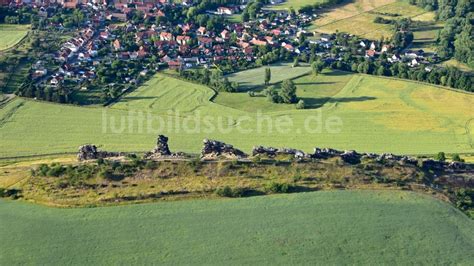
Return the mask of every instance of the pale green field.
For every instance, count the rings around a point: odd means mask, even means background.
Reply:
[[[474,153],[472,142],[474,138],[474,123],[468,123],[474,116],[474,95],[442,89],[428,85],[405,81],[358,75],[349,76],[340,74],[333,77],[321,75],[299,89],[299,93],[317,95],[313,90],[320,90],[323,97],[332,96],[321,108],[302,110],[292,109],[266,113],[259,117],[258,112],[243,105],[232,108],[208,101],[214,92],[205,87],[158,75],[146,85],[132,93],[121,102],[109,108],[87,108],[54,104],[18,99],[12,101],[0,110],[0,157],[5,157],[66,152],[75,152],[78,146],[87,143],[101,145],[104,149],[120,151],[148,151],[155,145],[156,134],[161,133],[169,136],[171,148],[176,151],[199,152],[204,138],[212,138],[228,142],[247,151],[256,145],[287,146],[312,151],[313,147],[329,147],[370,152],[391,152],[403,154],[432,154],[442,151],[450,153]],[[343,122],[337,133],[328,131],[328,119],[338,119]],[[343,88],[336,82],[333,93],[328,84],[318,85],[325,82],[330,78],[346,84]],[[302,84],[307,77],[294,82]],[[248,97],[249,102],[257,99]]]
[[[370,39],[380,39],[382,36],[389,39],[393,34],[392,25],[386,24],[379,24],[374,22],[375,18],[380,15],[372,12],[384,12],[402,15],[394,19],[418,17],[427,12],[420,8],[401,1],[400,2],[386,1],[389,3],[384,5],[384,1],[380,1],[380,5],[369,5],[375,8],[367,10],[369,7],[347,8],[347,10],[341,10],[335,9],[331,12],[335,14],[325,14],[323,18],[316,20],[313,29],[319,32],[326,33],[332,33],[336,31],[350,33],[362,37]],[[359,3],[359,5],[363,5],[365,3]],[[392,19],[391,17],[385,17]]]
[[[464,63],[459,61],[456,59],[450,59],[450,60],[443,62],[440,64],[447,66],[453,66],[458,68],[464,71],[474,71],[474,69],[469,67],[468,65]]]
[[[309,73],[312,69],[308,66],[292,67],[292,63],[281,63],[268,66],[260,67],[227,75],[230,81],[238,82],[242,89],[248,89],[264,85],[265,69],[270,67],[272,75],[270,83],[272,84],[282,82],[283,80],[290,79]]]
[[[278,10],[293,8],[296,12],[300,8],[307,5],[312,5],[318,3],[323,3],[328,2],[325,0],[286,0],[282,3],[277,5],[271,5],[267,6],[271,9],[276,10]]]
[[[13,46],[21,40],[27,34],[29,29],[29,25],[16,25],[4,24],[0,24],[0,50],[8,49],[9,48]]]
[[[474,259],[474,222],[448,204],[423,195],[398,191],[325,191],[319,192],[257,197],[243,199],[186,201],[101,208],[81,208],[69,209],[49,208],[21,202],[0,200],[0,257],[2,261],[12,265],[20,264],[43,265],[114,265],[118,264],[135,265],[161,264],[174,265],[192,264],[199,265],[238,264],[298,265],[311,263],[325,265],[470,265]]]

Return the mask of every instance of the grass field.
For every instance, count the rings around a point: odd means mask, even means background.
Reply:
[[[473,221],[446,203],[424,196],[408,192],[350,191],[333,191],[225,200],[205,200],[84,209],[56,209],[19,202],[0,201],[0,259],[11,264],[214,264],[305,264],[309,262],[325,264],[470,264],[474,259],[474,228]]]
[[[311,71],[311,67],[307,66],[292,67],[293,63],[281,63],[269,66],[261,67],[235,73],[231,74],[227,76],[231,82],[234,81],[239,83],[240,87],[244,90],[248,90],[252,88],[264,85],[265,68],[270,68],[272,76],[271,77],[271,83],[277,83],[287,79],[292,79],[306,74]]]
[[[3,50],[7,49],[15,45],[16,44],[27,34],[29,29],[29,25],[18,25],[0,24],[0,51]]]
[[[269,6],[270,9],[277,10],[287,9],[292,8],[297,11],[299,9],[304,6],[309,5],[311,5],[319,3],[324,3],[328,1],[324,0],[285,0],[284,2],[280,4],[274,5]]]
[[[328,77],[327,73],[316,78],[306,77],[294,81],[299,85],[298,93],[318,98],[305,99],[316,107],[325,102],[320,108],[303,110],[287,109],[267,112],[263,118],[256,116],[255,108],[241,98],[241,104],[231,107],[216,103],[209,101],[214,93],[208,88],[159,75],[115,105],[110,108],[87,108],[15,99],[0,109],[0,157],[5,157],[68,152],[75,152],[78,146],[87,143],[101,145],[104,149],[124,151],[146,151],[154,147],[156,135],[162,133],[169,136],[171,149],[189,152],[200,152],[202,138],[213,138],[231,143],[249,152],[254,145],[288,146],[310,151],[316,146],[372,152],[391,152],[405,154],[434,154],[440,151],[451,153],[472,153],[474,134],[473,109],[474,95],[451,91],[419,83],[368,76],[344,74]],[[330,133],[325,126],[318,132],[316,127],[331,117],[339,117],[342,122],[339,133]],[[277,118],[286,117],[292,121],[289,127],[278,130],[274,125]],[[249,102],[254,101],[257,107],[261,99],[247,97]],[[263,122],[259,130],[258,119],[271,122]],[[193,126],[201,121],[200,127]],[[184,127],[185,119],[188,127]],[[218,117],[223,121],[219,124]]]
[[[312,29],[322,33],[345,32],[370,39],[379,39],[383,36],[386,38],[393,36],[392,25],[375,23],[374,20],[377,16],[382,16],[376,12],[383,12],[401,15],[396,19],[411,17],[419,17],[427,12],[422,9],[402,1],[389,0],[379,1],[357,0],[353,2],[333,8],[327,12],[323,12],[322,18],[316,20]]]

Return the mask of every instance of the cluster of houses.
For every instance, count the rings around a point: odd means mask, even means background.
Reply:
[[[133,24],[130,20],[126,19],[132,5],[128,3],[115,2],[114,8],[105,8],[91,12],[88,8],[88,19],[87,26],[77,32],[76,36],[65,42],[55,56],[58,68],[50,71],[38,72],[35,77],[42,77],[41,82],[48,82],[53,87],[62,79],[66,77],[80,82],[97,77],[96,69],[99,64],[117,59],[125,61],[153,57],[158,59],[158,64],[165,65],[172,69],[180,69],[196,67],[208,67],[223,60],[231,61],[240,60],[255,61],[259,46],[263,46],[284,49],[290,52],[301,52],[292,45],[300,34],[306,34],[303,27],[315,18],[304,14],[291,16],[288,12],[278,12],[271,20],[262,11],[260,18],[249,22],[223,24],[222,30],[217,31],[192,23],[186,23],[175,25],[155,25]],[[151,16],[166,16],[163,10],[165,5],[177,5],[163,1],[133,3],[133,8],[143,11],[144,17]],[[137,50],[131,50],[123,45],[124,41],[123,37],[124,33],[133,34]],[[231,14],[235,9],[218,8],[217,13]],[[119,21],[124,18],[125,22],[121,24],[109,23],[110,20]],[[98,50],[107,47],[107,53],[99,54]],[[192,5],[190,1],[182,1],[186,5]],[[49,74],[49,78],[43,78]]]
[[[310,52],[308,46],[302,47],[297,45],[301,35],[313,35],[305,30],[306,26],[315,19],[316,15],[299,14],[295,15],[285,11],[272,11],[262,10],[257,19],[247,22],[227,23],[218,31],[193,23],[185,23],[174,25],[157,23],[153,24],[135,24],[129,19],[129,15],[134,9],[142,12],[144,18],[167,16],[165,7],[181,5],[188,7],[195,5],[194,1],[183,0],[180,4],[169,0],[143,0],[139,2],[131,0],[116,0],[112,4],[102,0],[52,0],[48,2],[33,0],[37,4],[54,3],[51,1],[63,1],[55,3],[66,7],[75,3],[74,7],[84,7],[88,15],[87,27],[80,29],[74,37],[62,44],[61,48],[54,57],[58,67],[48,70],[38,62],[33,77],[51,86],[55,86],[65,78],[81,83],[86,80],[91,80],[97,77],[96,71],[98,66],[105,63],[110,65],[113,60],[129,61],[155,58],[154,67],[164,65],[172,69],[184,69],[196,67],[208,67],[223,61],[245,60],[251,62],[256,60],[261,46],[283,49],[296,55]],[[374,59],[386,52],[390,63],[405,62],[412,68],[427,63],[424,51],[407,51],[402,54],[390,54],[392,47],[388,45],[377,46],[374,42],[360,40],[359,47],[365,57]],[[331,47],[338,46],[333,35],[323,34],[318,39],[312,38],[308,41],[319,46],[322,51],[318,54],[326,60],[333,61],[340,59],[343,53],[335,57],[331,52]],[[242,0],[241,5],[219,8],[207,12],[219,15],[231,15],[242,10],[248,1]],[[128,36],[133,35],[134,50],[123,43],[131,41],[123,39],[125,34]],[[140,74],[147,73],[151,67],[149,63]],[[122,82],[132,82],[135,77],[126,77]],[[24,3],[29,0],[16,0]],[[274,1],[273,5],[281,2]],[[105,48],[105,52],[98,52]]]

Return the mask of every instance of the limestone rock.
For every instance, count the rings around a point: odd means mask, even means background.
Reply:
[[[445,166],[445,163],[443,162],[430,159],[426,159],[422,161],[422,168],[428,170],[444,170]]]
[[[417,165],[418,163],[418,159],[413,157],[405,156],[403,156],[399,161],[401,164],[406,165]]]
[[[114,152],[100,151],[97,147],[97,146],[91,144],[87,144],[79,147],[79,151],[77,155],[78,160],[80,161],[91,160],[102,159],[111,157],[115,157],[122,156],[122,155],[123,154]]]
[[[203,141],[204,145],[201,152],[201,159],[206,160],[214,160],[218,159],[222,157],[228,159],[239,159],[246,158],[249,156],[242,151],[233,147],[234,146],[219,141],[206,139]]]
[[[252,152],[252,156],[259,156],[259,155],[263,156],[267,156],[271,158],[275,157],[277,154],[278,150],[277,148],[258,146],[257,146],[253,148]]]
[[[339,156],[343,154],[343,153],[344,152],[333,149],[327,148],[322,149],[318,148],[316,148],[315,147],[314,152],[311,157],[313,158],[320,159],[327,159]]]
[[[151,151],[145,154],[143,158],[153,160],[159,159],[174,158],[181,158],[185,157],[185,153],[172,153],[169,148],[168,142],[169,138],[163,135],[159,135],[157,138],[157,144],[155,148]]]
[[[450,162],[447,167],[450,169],[457,170],[464,169],[466,168],[466,164],[462,162]]]

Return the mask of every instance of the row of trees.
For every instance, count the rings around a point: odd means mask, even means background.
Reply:
[[[236,82],[230,82],[228,78],[223,76],[223,72],[218,70],[212,71],[208,69],[197,69],[195,70],[191,70],[179,71],[180,77],[181,77],[191,81],[199,83],[210,87],[216,91],[221,92],[237,92],[239,89],[239,84]]]

